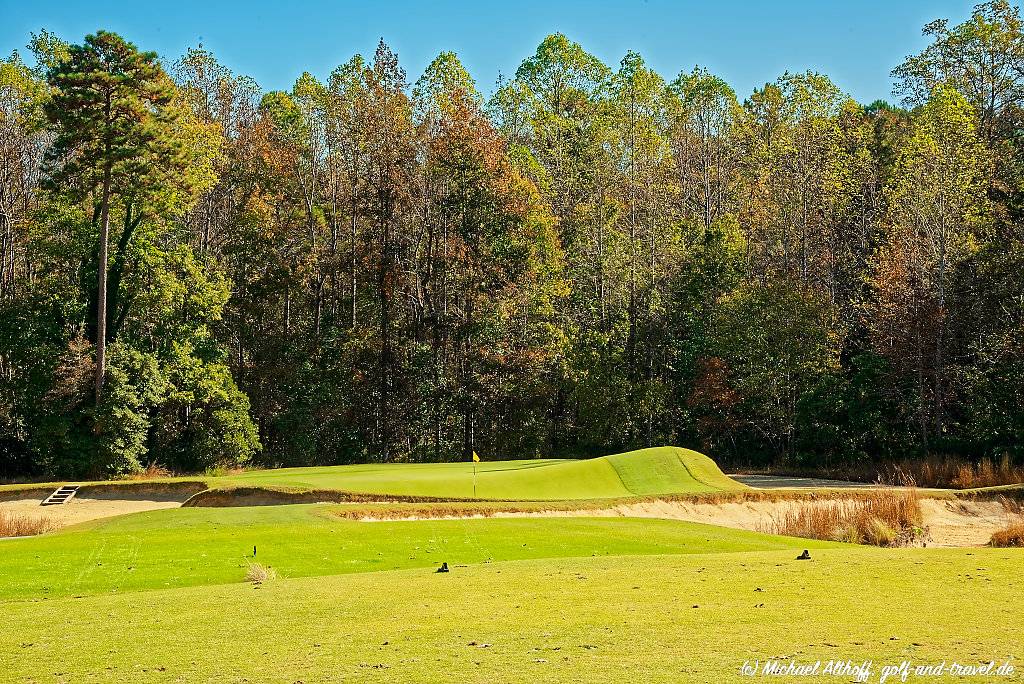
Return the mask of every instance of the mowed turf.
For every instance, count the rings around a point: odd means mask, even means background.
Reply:
[[[697,452],[676,447],[656,447],[605,457],[582,460],[481,461],[477,466],[475,498],[490,499],[542,500],[608,498],[677,493],[694,493],[739,490],[745,487],[724,475],[711,459]],[[362,493],[449,498],[474,498],[473,464],[469,462],[432,464],[374,464],[253,471],[208,480],[212,487],[235,486],[261,486],[340,490]]]
[[[0,682],[439,682],[750,682],[739,667],[768,659],[872,661],[872,683],[886,664],[1013,662],[1017,672],[998,681],[1021,681],[1024,549],[881,549],[789,538],[671,520],[568,517],[355,522],[340,515],[361,503],[159,510],[96,521],[33,538],[0,540]],[[708,458],[682,450],[654,449],[587,461],[485,463],[491,487],[481,498],[534,499],[615,497],[737,489]],[[457,497],[468,463],[425,466],[361,466],[248,473],[210,484],[293,487]],[[257,587],[244,581],[250,562],[273,566],[279,578]],[[795,560],[806,547],[812,560]],[[824,681],[854,681],[853,674]],[[452,572],[434,572],[445,561]]]
[[[0,604],[0,682],[57,682],[116,681],[145,682],[502,682],[718,682],[774,680],[852,682],[855,676],[803,678],[741,677],[741,664],[769,659],[873,661],[870,682],[878,682],[883,664],[977,663],[1013,659],[1018,671],[1011,677],[971,679],[913,677],[912,681],[1019,681],[1024,630],[1019,611],[1024,597],[1019,550],[893,550],[845,547],[812,551],[812,561],[795,561],[792,551],[551,559],[476,564],[441,575],[423,569],[280,580],[258,587],[238,584]]]
[[[147,512],[93,522],[36,538],[0,540],[0,601],[135,591],[243,581],[256,546],[256,560],[275,569],[282,578],[414,568],[434,569],[443,562],[455,565],[536,558],[732,552],[826,547],[835,545],[677,521],[616,518],[504,518],[386,522],[360,522],[343,519],[331,513],[340,507],[328,504],[224,508],[183,508]]]

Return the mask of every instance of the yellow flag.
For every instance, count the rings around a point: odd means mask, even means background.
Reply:
[[[474,462],[480,462],[480,458],[479,457],[475,451],[473,451],[472,458]]]

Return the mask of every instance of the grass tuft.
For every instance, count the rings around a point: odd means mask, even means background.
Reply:
[[[1005,548],[1010,547],[1024,547],[1024,517],[1008,524],[1008,525],[992,534],[989,545],[993,547]]]
[[[868,494],[851,500],[824,502],[802,502],[767,525],[766,532],[790,536],[880,546],[902,546],[909,545],[923,536],[922,513],[916,488],[902,490],[886,489],[874,490]]]
[[[249,562],[247,568],[246,581],[258,585],[276,580],[277,576],[276,570],[269,566],[265,566],[259,563]]]
[[[50,520],[33,516],[14,514],[0,510],[0,537],[11,537],[32,536],[40,534],[56,529],[56,525]]]

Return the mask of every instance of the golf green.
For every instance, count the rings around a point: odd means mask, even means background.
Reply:
[[[432,497],[534,500],[581,499],[738,490],[746,487],[725,476],[711,459],[695,451],[674,447],[656,447],[611,456],[582,460],[541,459],[517,461],[483,461],[475,465],[476,485],[474,490],[474,464],[469,462],[418,464],[374,464],[248,471],[240,474],[208,479],[211,487],[244,486],[345,490],[350,492]]]

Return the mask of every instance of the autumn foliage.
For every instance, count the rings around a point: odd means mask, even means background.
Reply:
[[[894,71],[899,103],[858,103],[822,73],[790,73],[742,95],[703,67],[665,78],[633,51],[609,66],[561,33],[548,36],[511,76],[481,88],[452,52],[443,52],[415,79],[383,41],[372,56],[356,55],[322,78],[304,72],[287,91],[266,91],[201,47],[164,62],[107,32],[71,46],[49,32],[32,37],[33,66],[14,55],[0,63],[0,158],[10,173],[0,176],[0,475],[123,475],[152,464],[176,472],[239,467],[407,460],[595,455],[666,443],[701,447],[723,464],[811,472],[885,473],[886,464],[904,464],[923,480],[968,486],[1019,477],[1024,446],[1024,190],[1024,160],[1016,140],[1024,104],[1024,38],[1017,8],[991,0],[962,25],[928,24],[929,45]],[[106,84],[120,64],[146,64],[144,78],[122,82],[118,100],[136,117],[110,158],[80,152],[107,148],[94,116],[76,110],[84,77]],[[98,44],[115,46],[118,64],[102,59]],[[99,321],[106,321],[105,353],[98,352]]]

